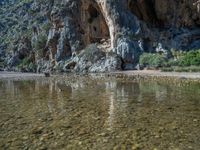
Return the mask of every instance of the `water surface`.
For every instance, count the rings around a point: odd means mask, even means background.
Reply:
[[[51,79],[39,78],[34,80],[20,81],[8,79],[0,81],[0,149],[97,149],[101,150],[118,149],[136,149],[157,150],[162,149],[179,150],[200,149],[200,85],[196,84],[185,85],[157,82],[148,82],[146,81],[134,82],[113,78],[102,79],[90,77],[65,77],[58,79],[49,78]]]

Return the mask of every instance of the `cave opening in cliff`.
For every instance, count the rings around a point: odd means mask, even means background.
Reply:
[[[128,8],[132,14],[133,13],[137,18],[138,16],[138,19],[142,20],[149,24],[158,26],[159,24],[155,11],[154,5],[152,0],[128,0]]]
[[[100,42],[106,40],[110,39],[109,29],[105,19],[101,11],[98,6],[99,5],[92,3],[94,4],[90,4],[87,9],[86,12],[87,20],[86,18],[87,24],[86,23],[87,29],[87,31],[89,36],[88,37],[88,42],[86,43],[102,43]]]
[[[88,22],[90,23],[94,22],[92,21],[99,16],[99,13],[96,8],[91,5],[90,5],[88,9],[89,17]]]

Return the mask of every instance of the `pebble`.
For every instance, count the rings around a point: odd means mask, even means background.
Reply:
[[[198,120],[197,119],[193,119],[193,122],[198,122]]]
[[[63,132],[58,135],[63,136],[65,135],[65,134]]]
[[[41,134],[43,129],[43,127],[39,127],[37,128],[32,130],[32,133],[35,134]]]
[[[140,145],[139,144],[135,144],[133,145],[132,146],[132,150],[139,150],[140,149]]]
[[[58,114],[54,114],[56,119],[53,120],[50,114],[43,114],[43,119],[36,119],[36,122],[41,122],[33,129],[28,131],[36,135],[25,136],[28,134],[22,134],[21,138],[16,139],[19,140],[25,140],[23,141],[26,145],[30,137],[30,141],[36,141],[31,144],[36,145],[43,146],[49,143],[53,145],[55,144],[52,142],[57,142],[59,146],[63,142],[70,141],[74,144],[72,140],[80,137],[83,141],[77,140],[76,144],[83,145],[90,143],[89,149],[93,141],[106,144],[102,144],[102,150],[106,145],[111,144],[115,145],[124,140],[132,140],[129,146],[134,150],[141,149],[146,143],[151,146],[151,150],[157,150],[152,144],[149,136],[152,136],[154,141],[163,142],[165,145],[165,142],[169,142],[168,139],[165,141],[161,141],[165,138],[165,134],[169,131],[170,136],[171,136],[169,140],[175,140],[175,142],[179,142],[178,139],[180,134],[184,133],[185,139],[180,141],[184,144],[188,144],[187,142],[193,146],[186,147],[189,149],[194,149],[196,143],[192,143],[196,137],[192,137],[193,136],[188,134],[186,129],[190,130],[190,126],[186,127],[180,125],[179,115],[174,114],[177,118],[173,116],[168,116],[173,118],[167,118],[163,123],[162,113],[163,115],[165,109],[155,108],[152,114],[147,106],[147,111],[143,111],[143,107],[145,103],[141,103],[140,106],[133,106],[135,116],[131,116],[130,114],[125,115],[121,115],[121,111],[118,116],[118,111],[119,110],[115,109],[116,114],[114,119],[115,123],[112,127],[106,125],[101,127],[98,123],[101,123],[104,118],[103,114],[98,115],[94,115],[93,113],[86,113],[86,109],[91,107],[89,106],[82,105],[84,101],[88,100],[85,98],[79,101],[79,100],[75,101],[80,104],[79,105],[78,111],[75,105],[73,98],[69,99],[73,102],[69,102],[75,106],[69,106],[72,108],[68,108],[68,105],[65,105],[66,110],[70,113],[69,118],[61,117],[58,118]],[[18,121],[20,126],[14,126],[9,127],[12,122],[6,124],[8,127],[5,131],[8,137],[13,136],[12,132],[14,128],[17,129],[22,129],[24,133],[27,132],[27,130],[31,125],[25,129],[22,122],[23,118],[19,116]],[[197,116],[193,117],[190,122],[193,126],[191,127],[199,126],[198,121],[199,121]],[[77,120],[85,119],[86,114],[87,114],[88,124],[82,124],[82,122],[78,122]],[[169,110],[176,110],[176,106],[171,107],[165,107],[165,105],[161,105],[165,108]],[[161,119],[156,116],[161,111],[161,115],[160,114]],[[127,121],[130,117],[132,125]],[[138,144],[131,146],[134,142],[138,142]],[[174,130],[179,129],[176,137],[176,133]],[[141,108],[141,110],[137,112],[136,108]],[[127,143],[123,143],[127,150]],[[165,125],[167,119],[171,120]],[[97,107],[94,112],[100,110]],[[143,119],[139,120],[140,114]],[[178,121],[172,123],[173,119]],[[174,111],[169,111],[172,115]],[[191,142],[188,138],[191,136]],[[182,108],[181,104],[178,108]],[[186,125],[189,121],[185,121]],[[62,130],[57,131],[58,128]],[[90,88],[96,88],[91,86]],[[130,109],[126,109],[127,112]],[[145,116],[143,118],[143,112]],[[61,123],[58,121],[62,120]],[[152,130],[153,134],[150,133]],[[100,92],[103,88],[99,90]],[[66,119],[64,121],[61,119]],[[49,135],[49,130],[51,132]],[[0,124],[3,126],[3,123]],[[89,87],[89,83],[87,87]],[[160,106],[159,104],[156,106]],[[140,113],[138,116],[138,112]],[[120,149],[120,145],[118,148]],[[48,127],[44,126],[47,125]],[[62,103],[65,104],[65,102]],[[115,103],[118,104],[118,102]]]
[[[25,136],[21,139],[26,140],[30,137],[26,136]]]

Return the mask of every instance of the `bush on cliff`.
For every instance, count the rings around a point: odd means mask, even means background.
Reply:
[[[5,67],[5,62],[2,60],[0,60],[0,69]]]
[[[31,59],[30,57],[27,57],[23,59],[17,67],[18,70],[22,72],[36,72],[37,66]]]
[[[44,50],[46,46],[47,39],[47,35],[43,34],[42,34],[38,36],[37,39],[37,40],[34,46],[36,51],[39,58],[42,58],[44,54]]]
[[[177,51],[173,51],[172,54],[172,58],[170,59],[164,59],[166,58],[162,55],[157,53],[145,53],[140,56],[140,60],[139,63],[144,66],[147,67],[155,69],[156,68],[161,68],[162,71],[166,71],[189,72],[196,72],[200,70],[200,50],[192,50],[187,52]]]
[[[184,53],[182,57],[178,60],[179,62],[179,66],[196,66],[200,65],[200,51],[190,51],[185,53]]]
[[[155,53],[145,53],[141,55],[139,61],[140,64],[144,66],[152,68],[156,68],[164,66],[166,61],[163,55]]]

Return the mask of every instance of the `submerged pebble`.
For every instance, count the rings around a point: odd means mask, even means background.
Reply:
[[[200,85],[196,83],[170,79],[157,80],[157,78],[149,78],[137,76],[136,77],[119,75],[117,76],[110,74],[107,76],[99,75],[89,76],[67,76],[44,78],[32,80],[24,81],[7,80],[1,81],[0,96],[1,94],[0,103],[0,128],[0,149],[57,149],[61,148],[68,149],[129,149],[133,150],[148,149],[156,150],[163,149],[200,149],[199,138],[200,140],[200,131],[199,118],[200,114],[199,103],[200,97],[199,93]]]

